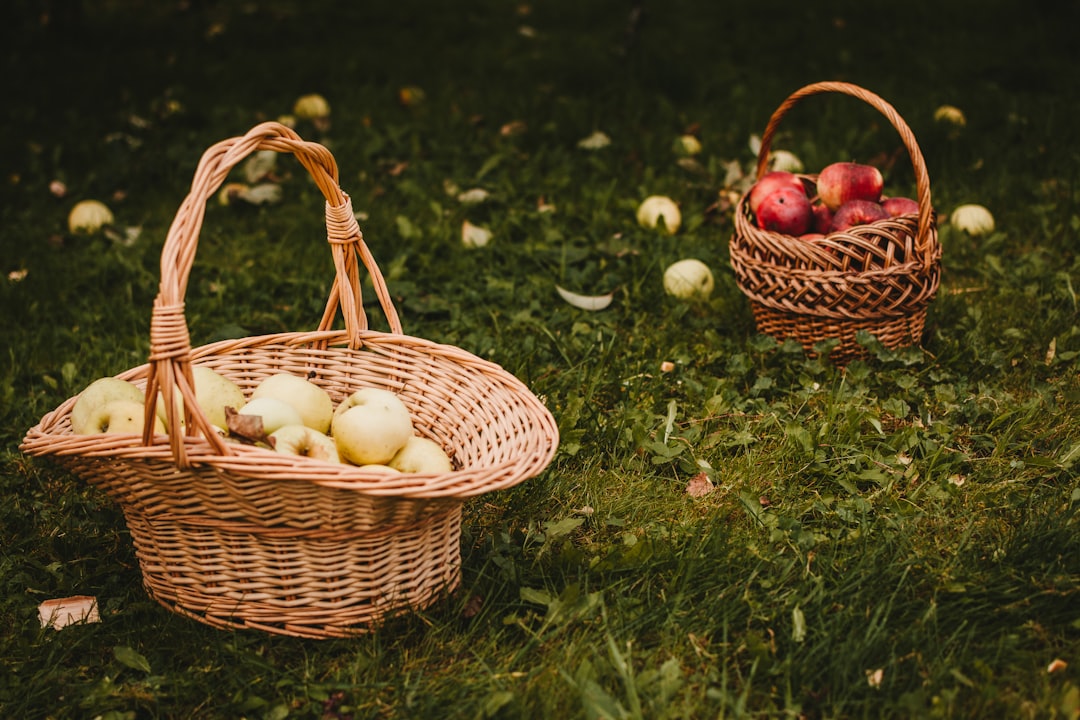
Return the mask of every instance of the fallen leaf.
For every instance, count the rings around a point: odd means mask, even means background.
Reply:
[[[279,153],[273,150],[263,150],[257,152],[248,158],[243,167],[244,176],[248,183],[256,183],[272,175],[276,167],[277,159]]]
[[[477,248],[486,246],[490,241],[492,237],[492,232],[484,227],[475,225],[466,220],[462,224],[461,236],[463,246],[471,248]]]
[[[480,203],[488,199],[490,193],[482,188],[473,188],[462,192],[457,195],[457,200],[462,203],[467,204],[475,204]]]
[[[605,309],[610,305],[613,299],[613,293],[609,293],[601,295],[586,295],[580,294],[567,290],[560,286],[556,285],[556,289],[560,296],[569,304],[580,309],[591,311],[597,311]]]
[[[229,433],[252,442],[268,442],[268,436],[264,429],[262,417],[258,415],[248,414],[242,414],[232,407],[225,407],[226,425]]]
[[[883,680],[884,672],[884,668],[877,668],[879,669],[865,671],[869,686],[873,688],[879,688]]]
[[[705,472],[701,472],[696,475],[687,483],[685,493],[692,497],[702,497],[712,492],[716,488]]]

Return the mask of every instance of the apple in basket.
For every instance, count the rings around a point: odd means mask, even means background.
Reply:
[[[108,402],[91,412],[81,434],[100,433],[125,433],[142,435],[144,427],[145,408],[144,402],[124,399],[116,399]],[[163,423],[155,416],[154,420],[155,424],[154,434],[162,434],[166,432]]]
[[[355,465],[386,464],[402,449],[414,434],[411,415],[407,407],[395,393],[380,388],[366,387],[356,391],[341,401],[335,410],[331,425],[331,433],[336,443],[338,451],[343,460]]]
[[[836,232],[843,232],[854,226],[868,224],[890,217],[887,211],[877,202],[866,200],[850,200],[835,211],[831,231]]]
[[[249,431],[238,433],[250,439],[260,439],[262,434],[269,435],[282,427],[289,425],[304,425],[302,416],[293,406],[281,399],[269,397],[252,398],[243,408],[238,410],[236,414],[242,422],[245,418],[258,417],[261,421],[261,433]],[[230,419],[228,427],[236,432],[237,426],[235,419]]]
[[[332,463],[341,463],[335,441],[324,433],[303,424],[288,424],[280,427],[268,436],[269,442],[276,452],[300,456]]]
[[[761,202],[774,191],[783,188],[790,188],[805,193],[805,189],[801,180],[793,173],[786,171],[773,171],[765,173],[751,188],[747,198],[749,208],[756,216]]]
[[[850,162],[837,162],[827,166],[820,171],[816,182],[818,195],[821,201],[834,212],[847,202],[856,199],[879,203],[885,182],[880,171],[874,166]]]
[[[387,464],[391,467],[405,473],[444,473],[453,471],[453,465],[448,455],[438,443],[433,440],[417,435],[412,435],[406,443]]]
[[[238,410],[244,406],[246,401],[243,391],[235,382],[209,367],[203,366],[191,366],[197,404],[212,425],[218,428],[225,428],[227,424],[225,407],[229,407]],[[157,414],[168,430],[168,424],[164,402],[159,395],[157,407]],[[176,396],[182,423],[184,414],[182,395],[177,389]]]
[[[76,435],[100,432],[102,408],[110,402],[118,400],[125,400],[142,404],[146,401],[143,391],[132,383],[116,377],[109,376],[94,380],[79,394],[71,410],[70,421],[72,430]]]
[[[891,217],[896,217],[907,214],[919,214],[919,205],[917,201],[907,197],[896,196],[887,198],[882,200],[881,204]]]
[[[328,433],[334,411],[333,401],[327,391],[304,377],[287,373],[276,373],[263,379],[252,391],[251,398],[255,399],[267,397],[277,399],[288,403],[300,414],[303,424],[324,434]]]
[[[811,202],[803,190],[790,187],[782,187],[772,192],[760,202],[756,215],[758,226],[765,230],[796,236],[803,234],[811,228],[813,213]]]

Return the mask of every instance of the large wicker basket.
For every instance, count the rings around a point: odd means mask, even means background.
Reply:
[[[941,254],[925,162],[911,130],[891,105],[878,96],[858,86],[841,82],[822,82],[803,87],[788,97],[772,114],[763,134],[757,165],[758,180],[768,171],[771,145],[781,119],[802,99],[824,93],[840,93],[862,100],[881,112],[898,132],[913,165],[919,211],[830,234],[821,239],[807,240],[757,228],[744,194],[736,208],[729,254],[738,286],[749,299],[758,331],[780,340],[795,339],[812,355],[815,344],[830,339],[838,341],[829,358],[840,366],[868,352],[856,339],[861,330],[870,333],[889,349],[921,343],[927,308],[939,286]],[[806,175],[803,182],[813,184],[817,175]]]
[[[72,434],[69,417],[77,396],[68,399],[29,430],[21,447],[26,454],[52,458],[113,498],[123,510],[148,594],[166,607],[218,628],[254,628],[272,633],[313,638],[342,637],[371,630],[394,613],[426,607],[460,583],[461,510],[467,498],[510,487],[542,472],[554,456],[560,438],[552,415],[521,381],[500,367],[458,348],[403,334],[386,284],[362,237],[348,196],[339,188],[337,163],[325,146],[305,141],[284,125],[269,122],[208,148],[170,229],[162,251],[160,290],[152,310],[149,363],[117,375],[145,389],[147,419],[153,415],[159,391],[166,398],[179,391],[186,402],[168,404],[168,427],[178,427],[183,411],[187,432],[167,435]],[[242,338],[191,348],[184,311],[185,292],[207,203],[233,167],[250,154],[265,149],[296,155],[325,197],[326,226],[336,275],[318,330]],[[455,469],[449,473],[384,475],[352,465],[324,463],[247,445],[223,442],[195,402],[191,365],[209,366],[235,381],[248,393],[265,377],[282,371],[306,377],[327,390],[335,403],[362,386],[396,391],[411,411],[418,432],[439,442],[453,459]],[[370,278],[391,332],[369,330],[361,296],[361,264]],[[331,329],[340,311],[345,329]]]

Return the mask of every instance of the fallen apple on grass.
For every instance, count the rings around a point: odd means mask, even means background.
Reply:
[[[669,196],[653,195],[646,198],[639,206],[636,213],[636,218],[640,226],[651,229],[661,229],[669,235],[674,235],[681,225],[681,212],[677,204]]]
[[[682,300],[707,299],[711,294],[714,288],[714,278],[710,268],[702,261],[692,258],[687,258],[671,264],[665,271],[663,277],[663,286],[667,294]]]
[[[328,392],[306,378],[288,373],[276,373],[265,378],[253,389],[251,396],[252,400],[263,398],[274,398],[290,404],[299,414],[303,424],[323,434],[328,433],[334,412],[333,402]]]

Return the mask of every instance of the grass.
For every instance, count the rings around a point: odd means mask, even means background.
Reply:
[[[1078,101],[1071,92],[1074,9],[1032,16],[1021,2],[910,3],[885,16],[867,3],[737,6],[646,2],[636,23],[629,3],[398,3],[348,9],[323,2],[164,4],[85,0],[85,17],[71,28],[39,23],[37,3],[16,3],[2,32],[6,109],[2,127],[0,353],[0,545],[0,705],[6,716],[33,718],[652,718],[1080,718],[1080,395]],[[356,640],[313,641],[213,629],[165,611],[145,595],[120,509],[80,481],[17,451],[20,438],[42,415],[95,379],[145,362],[161,242],[206,146],[290,111],[297,96],[322,92],[333,106],[331,129],[297,128],[331,147],[409,333],[459,346],[503,365],[547,400],[564,440],[555,461],[541,477],[465,505],[461,592]],[[759,334],[727,263],[731,214],[711,209],[730,161],[752,166],[749,139],[790,91],[821,79],[846,79],[879,93],[896,107],[918,137],[941,214],[966,201],[992,208],[998,229],[978,239],[943,224],[944,276],[921,349],[885,350],[867,338],[871,356],[842,370]],[[283,163],[283,202],[262,208],[209,206],[185,309],[194,342],[316,326],[333,272],[321,241],[321,200],[296,163]],[[841,157],[868,159],[897,150],[897,134],[870,109],[844,98],[822,98],[790,115],[777,142],[814,168]],[[708,303],[686,304],[663,295],[661,271],[680,257],[698,257],[712,266],[718,286]],[[81,197],[106,199],[135,241],[68,235],[66,211]],[[104,621],[57,632],[38,627],[38,603],[79,593],[98,597]],[[671,238],[637,227],[632,212],[646,194],[672,195],[685,212],[682,231]],[[555,285],[586,294],[615,293],[609,309],[587,313],[560,300]],[[493,230],[490,246],[466,251],[457,235],[464,219]],[[673,141],[692,129],[705,146],[695,165],[678,164]],[[955,134],[932,119],[944,103],[963,108],[969,125]],[[913,185],[902,155],[886,177],[897,193]],[[459,204],[449,186],[492,193],[482,205]],[[697,498],[686,487],[703,470],[716,489]],[[577,143],[600,130],[612,145],[590,152]],[[423,89],[423,102],[403,107],[400,89]],[[49,194],[51,180],[67,183],[64,198]]]

